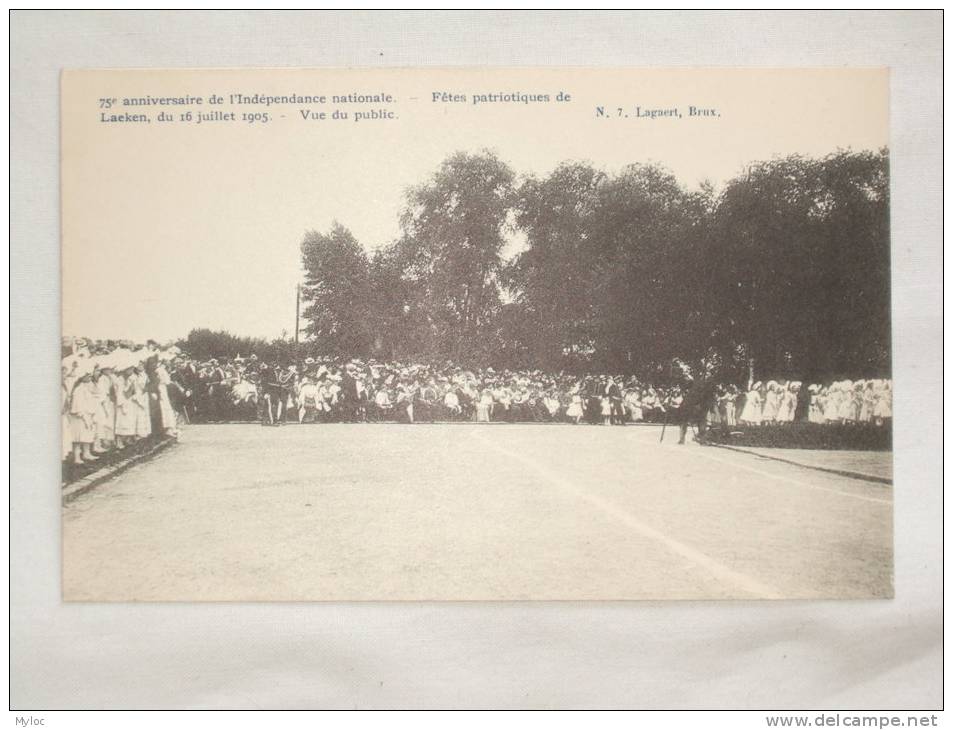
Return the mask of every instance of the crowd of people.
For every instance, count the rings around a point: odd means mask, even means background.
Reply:
[[[92,463],[110,451],[119,450],[155,435],[177,436],[180,416],[172,406],[174,387],[170,374],[172,363],[182,354],[175,348],[160,349],[152,341],[144,347],[113,347],[80,340],[70,346],[71,353],[62,359],[61,411],[63,448],[62,457],[74,464]]]
[[[884,425],[892,421],[892,382],[888,379],[837,380],[827,385],[812,384],[804,388],[801,382],[770,381],[753,383],[742,399],[740,392],[733,396],[725,396],[730,402],[725,405],[732,414],[728,421],[729,425],[737,423],[750,426],[801,421],[819,424],[849,424],[860,423]]]
[[[688,376],[660,385],[618,375],[579,375],[459,367],[450,362],[437,365],[309,357],[295,364],[264,363],[255,355],[198,361],[175,347],[160,348],[154,341],[140,347],[79,341],[73,344],[63,362],[63,457],[77,464],[95,461],[103,454],[157,434],[175,436],[181,423],[251,421],[275,427],[284,423],[473,421],[478,422],[556,422],[616,425],[644,422],[666,423],[680,408],[690,388]],[[892,415],[890,380],[841,381],[805,387],[798,381],[755,382],[746,391],[732,384],[713,383],[707,422],[724,427],[782,425],[800,421],[834,424],[855,423],[888,424]]]

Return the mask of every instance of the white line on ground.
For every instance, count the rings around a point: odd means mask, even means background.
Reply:
[[[758,598],[775,599],[783,597],[778,590],[749,576],[734,570],[696,549],[670,537],[642,522],[626,511],[599,497],[581,490],[563,476],[521,453],[512,450],[487,437],[484,431],[476,431],[473,436],[491,448],[521,463],[564,491],[599,508],[645,537],[660,543],[673,552],[708,572],[718,581],[730,583],[741,590]]]

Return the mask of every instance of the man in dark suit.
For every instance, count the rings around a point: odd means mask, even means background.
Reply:
[[[344,421],[350,422],[355,420],[358,412],[359,403],[359,399],[357,383],[357,372],[356,368],[352,363],[348,363],[345,368],[340,384],[341,390],[340,400],[342,409],[342,417]]]
[[[703,378],[693,381],[690,377],[685,387],[686,393],[679,408],[675,411],[674,418],[680,429],[679,444],[684,444],[687,431],[689,424],[695,424],[697,431],[696,439],[699,443],[706,444],[707,416],[716,399],[716,384]]]
[[[606,388],[606,395],[609,397],[611,406],[610,417],[612,425],[625,425],[625,411],[623,407],[623,402],[622,391],[618,383],[613,378],[609,378]]]
[[[263,363],[261,366],[263,402],[262,416],[262,425],[272,425],[276,426],[280,424],[283,411],[284,390],[281,382],[282,368],[276,363],[273,367],[269,367]]]
[[[227,390],[225,384],[226,377],[224,371],[220,366],[217,359],[210,360],[210,366],[204,382],[206,390],[207,416],[208,420],[215,422],[222,420],[225,415],[227,396]]]

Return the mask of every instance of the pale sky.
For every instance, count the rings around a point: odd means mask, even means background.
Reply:
[[[273,337],[294,329],[294,287],[302,277],[299,247],[306,230],[327,230],[337,219],[369,250],[395,239],[404,189],[425,180],[452,152],[492,149],[519,174],[545,175],[563,160],[582,160],[613,173],[633,162],[660,162],[691,188],[707,178],[719,186],[752,162],[795,153],[821,157],[838,149],[875,150],[888,144],[886,70],[636,70],[632,69],[171,71],[65,72],[63,79],[63,334],[164,341],[184,336],[194,327],[225,329],[240,335]],[[326,103],[271,106],[269,124],[221,121],[160,123],[154,118],[163,110],[178,116],[184,107],[167,106],[99,108],[99,98],[216,94],[327,95]],[[551,103],[471,103],[475,93],[550,94]],[[333,104],[331,95],[388,93],[397,98],[392,104]],[[151,114],[152,124],[103,123],[101,112]],[[335,108],[350,111],[349,121],[303,120],[300,109],[331,113]],[[354,112],[384,108],[396,113],[397,119],[353,122]],[[683,117],[636,118],[636,109],[680,109]],[[265,108],[206,104],[192,111],[259,112]],[[466,102],[433,102],[433,92],[467,95]],[[688,117],[689,106],[717,110],[718,116]],[[572,96],[569,102],[554,101],[560,90]]]

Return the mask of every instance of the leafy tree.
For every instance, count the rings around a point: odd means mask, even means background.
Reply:
[[[516,307],[506,323],[507,339],[513,341],[525,361],[555,366],[589,347],[595,334],[595,314],[591,294],[596,272],[589,248],[600,206],[599,189],[606,181],[606,176],[589,165],[581,163],[564,163],[545,179],[527,178],[519,188],[516,200],[516,223],[525,232],[528,246],[505,269],[505,281],[512,293]]]
[[[307,232],[301,245],[302,261],[305,273],[305,283],[302,289],[302,298],[305,304],[302,314],[307,323],[303,330],[305,336],[311,338],[313,347],[325,354],[357,356],[369,354],[374,344],[373,319],[367,316],[372,303],[372,285],[367,254],[348,229],[335,222],[328,233]]]
[[[686,358],[694,355],[699,343],[707,339],[708,314],[704,305],[703,229],[707,208],[705,197],[686,190],[670,172],[653,165],[631,165],[601,188],[597,227],[591,239],[591,257],[595,264],[593,306],[598,314],[595,340],[599,366],[615,371],[624,370],[644,372],[678,356]]]
[[[447,357],[462,360],[484,357],[493,351],[494,319],[501,307],[499,279],[514,177],[511,169],[490,151],[477,154],[457,153],[448,158],[429,181],[409,190],[401,220],[403,234],[387,255],[396,266],[404,286],[399,289],[405,297],[402,307],[408,317],[403,331],[425,352],[434,357]]]
[[[254,338],[237,336],[227,331],[213,331],[207,328],[197,328],[190,331],[186,338],[178,341],[176,345],[192,357],[200,361],[207,361],[213,358],[222,360],[241,356],[246,358],[253,354],[261,358],[269,358],[273,356],[273,351],[270,343],[262,338]]]
[[[654,165],[631,165],[613,178],[582,163],[564,163],[545,180],[527,179],[520,189],[517,221],[526,231],[528,247],[512,264],[509,277],[528,326],[517,334],[525,340],[530,358],[553,367],[588,367],[640,373],[692,347],[707,324],[707,311],[696,280],[703,275],[703,227],[711,208],[710,191],[689,194],[670,173]]]
[[[810,377],[884,374],[889,371],[889,244],[887,155],[885,149],[879,153],[838,153],[819,160],[794,156],[753,165],[746,174],[730,182],[720,198],[712,228],[719,251],[714,260],[725,346],[744,349],[753,360],[757,373]]]
[[[782,376],[814,379],[889,374],[890,341],[888,179],[887,151],[841,152],[819,159],[794,156],[754,164],[717,194],[708,182],[690,190],[658,165],[634,164],[611,176],[585,163],[564,162],[546,177],[526,177],[517,185],[511,169],[491,152],[452,154],[428,181],[407,191],[400,238],[371,257],[339,223],[326,234],[308,232],[302,245],[308,343],[316,352],[541,368],[629,372],[653,379],[666,376],[674,359],[715,367],[721,376],[744,381],[753,362],[757,377]],[[523,232],[527,247],[508,262],[501,256],[509,233]],[[202,350],[220,352],[221,342]]]

